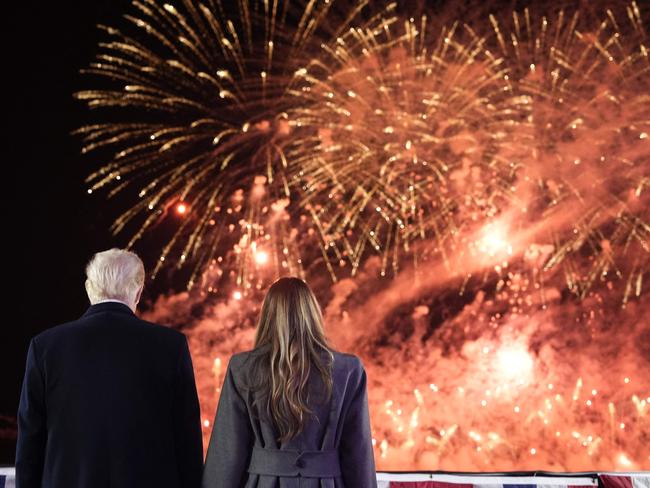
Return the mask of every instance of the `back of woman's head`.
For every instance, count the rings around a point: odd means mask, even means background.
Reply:
[[[255,348],[266,346],[264,355],[259,357],[255,380],[262,392],[263,410],[273,421],[278,431],[280,441],[285,441],[294,437],[302,431],[311,411],[308,405],[310,373],[315,370],[321,375],[325,389],[326,397],[330,397],[332,388],[331,369],[332,355],[325,337],[321,310],[313,293],[307,284],[299,278],[285,277],[274,282],[267,293],[262,306],[255,341]]]

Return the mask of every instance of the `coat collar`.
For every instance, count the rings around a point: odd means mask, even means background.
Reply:
[[[131,309],[125,304],[117,302],[104,302],[93,305],[91,305],[83,315],[82,317],[87,317],[102,312],[108,312],[121,313],[134,316],[135,315]]]

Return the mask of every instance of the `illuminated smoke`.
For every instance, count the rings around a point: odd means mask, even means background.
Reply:
[[[650,340],[650,331],[644,317],[650,315],[650,303],[645,299],[621,309],[618,300],[596,293],[581,303],[562,297],[560,290],[548,284],[543,297],[520,272],[511,271],[500,289],[494,286],[460,296],[434,273],[418,277],[419,288],[405,288],[405,284],[417,280],[412,270],[406,270],[389,286],[378,276],[379,260],[371,260],[355,277],[324,288],[316,286],[317,295],[328,297],[324,304],[327,331],[337,348],[361,355],[369,375],[369,395],[378,469],[516,470],[523,469],[578,470],[609,469],[647,469],[650,465],[648,412],[650,408]],[[179,299],[187,309],[200,308],[186,329],[195,363],[204,420],[212,420],[226,364],[231,353],[251,348],[261,296],[225,301],[211,301],[198,294],[159,298],[149,318],[169,323],[170,310],[176,310]],[[182,308],[171,320],[186,326]],[[562,276],[548,275],[549,282],[562,283]],[[206,442],[212,427],[204,427]],[[525,265],[512,262],[511,268]]]

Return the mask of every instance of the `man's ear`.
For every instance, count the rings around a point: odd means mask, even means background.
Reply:
[[[134,307],[137,306],[140,300],[142,292],[143,292],[144,285],[145,284],[141,285],[137,292],[134,303]]]
[[[92,295],[92,289],[91,284],[89,279],[86,279],[84,284],[87,295],[90,303],[92,304],[91,293]]]

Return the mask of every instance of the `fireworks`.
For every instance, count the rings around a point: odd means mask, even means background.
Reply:
[[[315,169],[306,173],[307,202],[313,219],[326,236],[325,243],[331,257],[350,260],[352,276],[368,250],[382,257],[381,276],[385,276],[389,265],[396,274],[401,256],[408,255],[413,243],[423,239],[429,239],[431,249],[422,256],[410,253],[412,258],[426,259],[439,253],[467,224],[461,220],[470,215],[485,215],[498,210],[491,200],[497,199],[508,178],[509,163],[500,156],[500,150],[513,126],[513,118],[522,117],[527,109],[509,89],[501,63],[485,50],[484,41],[467,28],[438,26],[424,16],[417,21],[412,18],[399,24],[396,19],[386,20],[375,30],[353,31],[337,40],[336,47],[327,51],[321,75],[315,75],[308,89],[308,101],[297,119],[313,126],[318,135],[316,146],[306,154],[304,166]],[[495,184],[486,186],[485,178],[491,178]]]
[[[101,152],[110,162],[89,177],[90,192],[109,185],[111,196],[135,186],[140,200],[116,220],[113,231],[135,230],[129,247],[166,216],[169,204],[185,217],[163,249],[154,275],[165,262],[194,265],[190,288],[208,265],[218,263],[237,272],[237,284],[246,288],[263,283],[254,248],[259,241],[271,252],[274,274],[303,274],[305,260],[312,266],[324,264],[335,282],[340,268],[353,275],[363,259],[376,252],[382,258],[382,277],[390,266],[395,275],[404,256],[418,261],[463,256],[464,243],[477,226],[514,210],[518,233],[547,233],[555,248],[545,266],[565,265],[568,288],[580,296],[609,273],[626,279],[624,300],[639,292],[648,263],[648,225],[642,214],[646,208],[648,111],[650,99],[640,87],[647,87],[647,56],[644,29],[637,4],[629,4],[624,24],[611,10],[593,31],[580,31],[578,13],[535,18],[526,10],[506,22],[490,15],[491,33],[480,36],[478,26],[442,23],[434,17],[403,18],[394,3],[372,10],[364,1],[334,8],[335,2],[305,2],[299,10],[283,2],[240,2],[237,8],[188,2],[183,7],[136,1],[123,29],[105,28],[111,38],[86,72],[110,79],[112,87],[77,93],[92,108],[116,109],[125,121],[90,125],[78,130],[84,136],[84,152]],[[427,242],[422,252],[412,252],[417,241]],[[311,250],[317,245],[323,258],[318,261]],[[588,253],[589,264],[573,258]]]
[[[88,177],[89,193],[108,186],[110,196],[131,191],[139,200],[114,221],[113,232],[133,232],[129,247],[166,216],[171,204],[185,217],[171,239],[163,248],[154,276],[164,263],[194,264],[190,287],[207,266],[226,255],[237,271],[237,284],[250,286],[251,247],[255,241],[265,241],[278,257],[275,272],[302,273],[285,209],[295,190],[291,177],[295,164],[287,161],[283,145],[294,136],[294,125],[285,112],[297,102],[287,93],[296,85],[296,72],[310,61],[311,45],[333,39],[354,21],[364,2],[345,12],[349,17],[342,22],[331,12],[329,2],[310,2],[297,11],[286,2],[240,2],[237,9],[218,1],[209,5],[186,2],[182,8],[150,1],[137,1],[122,28],[102,27],[111,39],[101,45],[97,58],[84,72],[108,80],[109,88],[86,90],[75,95],[92,109],[115,110],[121,121],[92,124],[78,130],[84,141],[83,153],[93,152],[109,162]],[[336,29],[328,30],[327,23],[336,23]]]
[[[511,77],[531,107],[531,116],[518,136],[530,149],[516,158],[518,185],[514,193],[530,218],[539,219],[544,223],[544,230],[553,236],[554,251],[545,265],[547,269],[560,263],[564,265],[568,288],[583,298],[596,280],[608,280],[610,275],[626,279],[623,288],[624,302],[633,294],[639,295],[643,274],[647,272],[649,241],[647,185],[649,146],[643,143],[648,131],[650,110],[648,60],[644,27],[638,6],[633,2],[618,16],[611,10],[606,10],[605,18],[597,25],[581,25],[580,14],[561,11],[552,17],[531,18],[530,12],[513,13],[511,32],[503,32],[497,19],[490,16],[501,55],[511,64]]]
[[[238,317],[231,325],[188,330],[198,366],[204,411],[211,412],[221,371],[213,360],[250,346],[254,291],[281,273],[306,276],[323,296],[338,296],[327,304],[328,326],[336,344],[362,354],[374,381],[370,391],[378,464],[384,468],[514,469],[526,466],[591,470],[590,459],[608,468],[646,466],[648,383],[634,366],[649,360],[647,345],[629,346],[615,334],[628,334],[639,344],[649,343],[647,328],[628,309],[649,312],[643,284],[650,269],[650,71],[644,15],[638,4],[593,7],[585,12],[540,5],[512,12],[495,7],[491,14],[456,19],[429,11],[410,12],[407,4],[378,2],[243,0],[238,3],[186,1],[181,6],[136,0],[120,28],[104,27],[108,37],[88,70],[100,87],[76,93],[103,121],[80,128],[84,151],[107,163],[88,177],[88,194],[120,195],[132,205],[114,221],[113,232],[127,234],[130,247],[164,222],[174,226],[173,236],[163,243],[154,276],[165,266],[190,267],[189,302],[217,293],[216,317]],[[623,381],[607,382],[607,368],[588,355],[606,357]],[[396,360],[413,363],[413,378],[389,366]],[[583,358],[586,365],[565,363],[571,353]],[[614,345],[626,354],[617,363]],[[449,378],[436,378],[431,371],[443,371]]]

